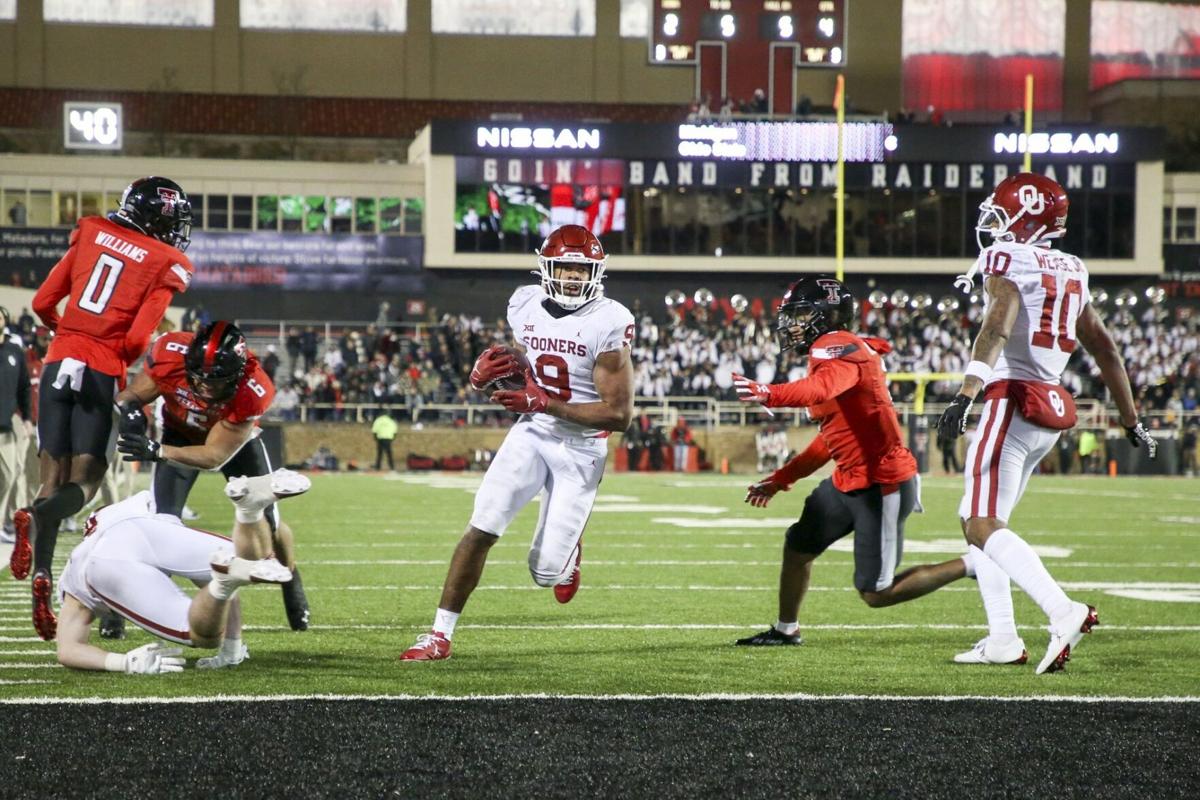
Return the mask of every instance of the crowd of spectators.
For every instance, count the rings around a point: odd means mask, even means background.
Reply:
[[[445,315],[413,332],[374,325],[335,333],[326,339],[313,328],[293,328],[285,334],[286,372],[275,377],[279,389],[275,409],[282,417],[295,419],[302,404],[312,406],[308,416],[320,420],[342,419],[344,406],[355,404],[405,409],[419,420],[421,407],[431,403],[487,403],[484,396],[467,388],[467,377],[476,355],[492,344],[512,339],[503,320],[488,322],[477,316]],[[632,308],[637,322],[632,352],[635,369],[635,394],[641,397],[711,397],[721,400],[736,400],[731,376],[736,372],[766,383],[794,380],[804,375],[804,359],[779,349],[772,315],[765,302],[745,303],[738,311],[726,301],[703,305],[687,300],[653,313],[635,302]],[[1098,305],[1122,351],[1140,406],[1147,411],[1196,411],[1200,389],[1200,318],[1187,307],[1143,301],[1133,306],[1106,300]],[[860,305],[858,331],[890,341],[893,351],[883,358],[889,373],[960,372],[970,359],[970,346],[982,317],[982,304],[961,295],[934,298],[899,290],[890,294],[875,290]],[[1107,399],[1093,359],[1077,347],[1064,376],[1064,384],[1080,398]],[[928,383],[924,398],[933,402],[949,400],[959,384],[948,381]],[[897,401],[911,400],[916,384],[896,381],[890,387]],[[271,351],[273,373],[283,361]]]

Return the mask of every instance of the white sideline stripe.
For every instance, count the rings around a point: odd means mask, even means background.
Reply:
[[[55,684],[59,683],[58,681],[29,679],[20,679],[14,680],[0,679],[0,685],[21,685],[44,684]],[[24,702],[14,702],[15,699],[2,699],[0,704],[24,704]]]
[[[13,650],[0,650],[0,655],[45,656],[56,656],[56,651],[52,650],[11,649]]]
[[[33,663],[0,663],[0,670],[5,669],[58,669],[63,667],[56,663],[51,664]]]
[[[180,696],[176,697],[99,697],[65,698],[51,696],[0,699],[0,705],[132,705],[145,704],[162,705],[232,703],[269,703],[318,700],[335,702],[356,701],[376,701],[399,702],[432,701],[459,703],[523,700],[560,700],[605,702],[688,701],[725,701],[736,702],[755,701],[838,702],[858,701],[955,703],[984,701],[1002,703],[1063,703],[1086,704],[1112,703],[1151,704],[1190,704],[1200,702],[1200,696],[1156,696],[1142,697],[1097,695],[1092,696],[1038,695],[1002,696],[967,695],[863,695],[855,694],[825,695],[801,693],[744,693],[660,694],[585,694],[515,693],[490,695],[441,695],[437,694],[355,695],[313,694]],[[51,681],[0,681],[0,683],[51,683]]]
[[[1101,582],[1079,581],[1060,583],[1063,589],[1083,591],[1123,591],[1130,590],[1191,592],[1200,590],[1200,583],[1134,582]],[[588,589],[604,590],[689,591],[755,591],[776,590],[778,586],[772,582],[756,585],[710,585],[706,584],[666,585],[631,584],[585,584]],[[437,590],[443,587],[435,584],[385,585],[366,585],[310,586],[306,588],[318,591],[358,591]],[[530,584],[511,585],[479,585],[476,590],[533,591],[542,591],[543,587]],[[829,591],[848,592],[857,590],[851,586],[836,585],[832,586],[810,586],[808,591]],[[974,585],[944,586],[937,592],[978,592]]]
[[[0,636],[0,643],[40,643],[44,644],[44,640],[37,636],[20,637]],[[6,627],[0,630],[8,630]]]
[[[455,630],[473,629],[478,630],[713,630],[744,630],[769,623],[735,624],[681,624],[661,623],[639,624],[607,623],[528,624],[459,624]],[[802,630],[837,630],[860,631],[897,630],[986,630],[986,624],[949,624],[888,623],[884,624],[802,624]],[[310,625],[309,630],[428,630],[429,625],[376,624],[325,625]],[[1139,626],[1101,625],[1102,631],[1176,633],[1200,633],[1200,626]],[[245,625],[243,630],[266,631],[291,631],[287,626]],[[1018,630],[1045,631],[1045,625],[1018,625]]]

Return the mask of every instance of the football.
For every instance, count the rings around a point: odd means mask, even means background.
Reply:
[[[517,361],[517,367],[513,372],[499,377],[491,382],[486,389],[490,392],[499,391],[513,391],[521,389],[526,385],[525,372],[529,365],[528,361],[522,352],[514,348],[504,346],[503,350]]]

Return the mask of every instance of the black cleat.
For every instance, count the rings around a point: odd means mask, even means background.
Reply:
[[[293,631],[305,631],[308,627],[310,616],[310,611],[298,568],[292,569],[293,577],[291,581],[281,584],[285,609],[289,624]]]
[[[119,615],[115,614],[100,614],[99,631],[101,638],[115,640],[120,640],[126,638],[125,623],[125,619]]]
[[[799,632],[789,635],[780,632],[773,627],[765,631],[752,636],[736,640],[734,645],[741,646],[798,646],[803,644],[803,640]]]

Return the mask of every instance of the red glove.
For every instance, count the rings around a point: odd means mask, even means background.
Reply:
[[[475,390],[482,390],[499,378],[512,374],[519,369],[518,362],[503,346],[496,345],[487,349],[479,356],[474,365],[470,377],[470,383]]]
[[[536,383],[531,370],[527,369],[525,374],[526,382],[524,389],[512,391],[496,391],[491,396],[491,401],[501,405],[511,412],[522,413],[542,413],[546,411],[549,400],[549,394]]]
[[[739,401],[746,402],[756,402],[766,406],[770,399],[770,389],[768,385],[756,382],[736,373],[732,373],[734,387],[737,392]]]
[[[780,482],[772,475],[749,487],[745,502],[759,508],[765,508],[772,497],[780,491],[790,491],[790,486]]]

